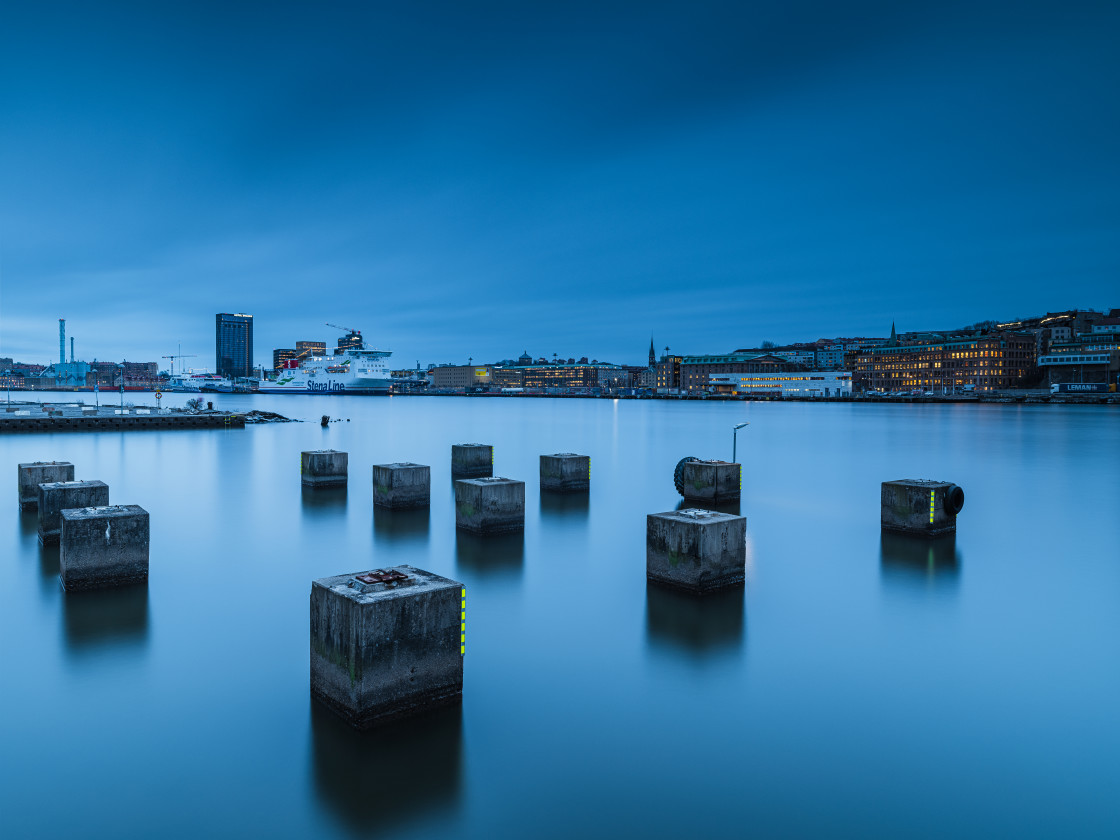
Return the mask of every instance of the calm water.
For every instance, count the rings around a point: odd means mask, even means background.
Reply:
[[[315,421],[324,412],[350,420],[322,429],[317,422],[210,431],[0,436],[10,495],[0,507],[0,652],[0,836],[15,837],[381,836],[404,837],[1116,836],[1120,830],[1120,550],[1118,544],[1120,414],[1095,407],[740,405],[625,401],[219,396],[218,406],[266,408]],[[465,582],[468,594],[464,703],[458,708],[360,736],[314,705],[309,697],[308,600],[312,578],[406,562]],[[148,589],[66,595],[58,585],[58,551],[37,545],[36,518],[16,512],[15,464],[38,459],[72,459],[79,477],[105,480],[115,503],[139,503],[152,513],[151,574]],[[701,602],[647,587],[644,576],[644,515],[677,507],[671,468],[681,456],[731,457],[731,425],[751,421],[739,437],[749,544],[746,588]],[[464,440],[496,444],[496,472],[528,482],[525,536],[480,540],[455,535],[449,445]],[[900,477],[944,477],[968,493],[954,546],[936,549],[879,536],[879,482]],[[396,459],[431,464],[434,482],[430,515],[373,512],[370,465]],[[540,498],[537,455],[557,450],[592,455],[590,502]],[[350,452],[351,483],[346,493],[300,491],[298,451],[329,446]]]

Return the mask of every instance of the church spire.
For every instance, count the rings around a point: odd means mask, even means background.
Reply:
[[[654,347],[654,342],[652,336],[651,337],[649,352],[649,367],[654,367],[656,363],[656,355]]]
[[[897,335],[895,325],[895,324],[892,320],[892,325],[890,338],[888,344],[890,346],[896,346],[898,343]]]

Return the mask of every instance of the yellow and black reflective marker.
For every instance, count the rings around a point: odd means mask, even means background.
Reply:
[[[465,655],[465,588],[462,588],[461,593],[461,655]]]
[[[935,491],[931,490],[930,493],[929,516],[929,521],[932,526],[934,521],[935,509]]]

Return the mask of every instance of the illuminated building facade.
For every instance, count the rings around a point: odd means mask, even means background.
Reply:
[[[326,342],[314,341],[297,341],[295,348],[298,355],[317,356],[323,356],[327,355],[326,349]]]
[[[571,389],[588,390],[609,387],[609,380],[613,377],[622,377],[626,375],[625,369],[617,365],[588,363],[584,364],[548,364],[523,367],[523,386],[527,389]]]
[[[1078,340],[1059,344],[1053,344],[1045,355],[1039,357],[1038,365],[1045,373],[1047,386],[1066,383],[1101,383],[1115,385],[1120,381],[1120,333],[1093,332],[1081,335]]]
[[[853,359],[853,371],[856,390],[894,392],[919,390],[947,393],[964,388],[983,391],[1014,387],[1036,367],[1035,337],[1031,333],[1001,332],[909,344],[893,343],[860,351]]]
[[[812,370],[792,372],[739,373],[711,374],[710,387],[715,393],[745,395],[796,397],[839,397],[852,395],[852,373],[844,371],[829,371]]]
[[[299,354],[296,349],[274,349],[272,354],[273,362],[273,369],[279,371],[283,366],[284,362],[297,358]]]
[[[685,356],[680,361],[680,387],[683,391],[699,393],[709,390],[712,382],[711,377],[715,374],[741,374],[793,372],[803,370],[802,366],[769,352],[757,352],[746,351],[723,355]]]

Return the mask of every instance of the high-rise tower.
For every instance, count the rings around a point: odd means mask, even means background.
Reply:
[[[253,369],[253,316],[239,313],[218,313],[216,317],[216,372],[221,376],[230,378],[251,376]]]

